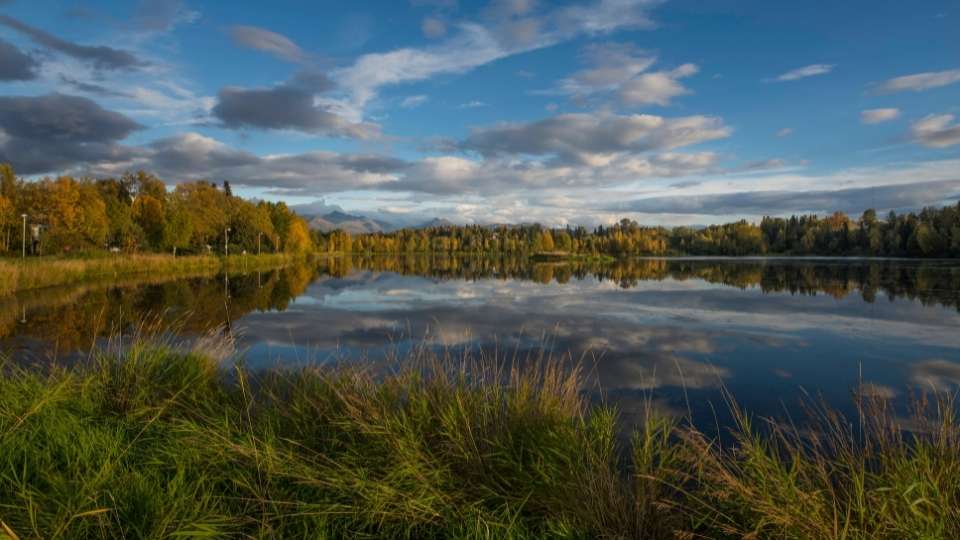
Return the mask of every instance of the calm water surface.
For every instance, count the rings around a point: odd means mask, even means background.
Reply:
[[[386,259],[334,259],[268,272],[163,281],[47,289],[0,299],[0,345],[21,362],[75,361],[114,332],[150,315],[175,323],[181,336],[190,339],[217,327],[234,334],[248,364],[262,368],[342,359],[377,362],[391,351],[426,342],[436,347],[497,349],[522,356],[541,347],[585,361],[590,368],[590,381],[629,415],[643,399],[652,399],[660,409],[680,414],[690,411],[698,422],[713,422],[715,409],[723,409],[722,388],[728,389],[744,407],[764,416],[793,413],[804,393],[820,395],[833,404],[844,408],[859,380],[868,383],[868,391],[903,402],[918,389],[951,390],[960,385],[960,262],[943,261],[735,259],[642,259],[606,265],[531,264],[523,261],[411,257]]]

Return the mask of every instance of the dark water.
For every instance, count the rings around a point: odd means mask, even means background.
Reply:
[[[870,391],[902,403],[916,390],[955,390],[960,384],[960,262],[945,261],[733,259],[643,259],[610,264],[530,264],[524,261],[411,257],[361,260],[332,259],[270,272],[175,280],[48,289],[0,299],[0,345],[24,363],[77,359],[110,335],[152,314],[174,324],[186,339],[220,326],[235,335],[249,365],[267,367],[341,359],[381,360],[387,352],[426,342],[437,347],[497,349],[521,356],[546,345],[558,355],[568,353],[590,366],[591,382],[629,413],[640,400],[652,399],[659,408],[681,414],[690,411],[698,421],[713,422],[715,408],[723,409],[722,388],[729,390],[744,407],[764,416],[793,412],[805,391],[842,408],[851,402],[852,389],[862,380]]]

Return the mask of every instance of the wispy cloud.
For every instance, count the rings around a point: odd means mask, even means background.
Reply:
[[[929,205],[939,205],[950,202],[960,191],[960,179],[938,181],[826,190],[761,190],[703,195],[696,194],[648,197],[631,202],[614,204],[607,210],[651,214],[742,215],[782,215],[810,212],[824,214],[839,210],[855,215],[870,207],[883,211],[914,209]]]
[[[926,72],[903,76],[890,79],[879,85],[878,90],[882,93],[893,93],[907,91],[911,91],[918,92],[949,85],[960,82],[960,69],[954,69],[936,72]]]
[[[652,28],[653,24],[648,11],[661,0],[594,0],[584,5],[556,7],[550,6],[538,11],[534,3],[526,2],[521,10],[514,8],[505,16],[501,10],[492,10],[482,22],[462,22],[456,25],[457,32],[436,45],[419,48],[410,47],[363,55],[351,65],[335,71],[333,76],[348,94],[341,106],[352,111],[357,118],[362,117],[365,106],[376,97],[380,88],[389,85],[425,80],[441,74],[463,73],[497,60],[518,54],[551,46],[584,35],[596,36],[627,28]]]
[[[427,102],[429,98],[425,95],[416,95],[412,96],[409,96],[403,99],[400,104],[402,108],[412,109],[420,106]]]
[[[774,81],[782,82],[793,81],[805,78],[826,74],[831,72],[835,66],[834,64],[814,64],[794,69],[784,73],[776,77]]]
[[[303,50],[289,38],[281,34],[261,28],[252,26],[232,26],[229,31],[230,35],[234,42],[242,46],[265,52],[283,60],[297,63],[305,61],[307,56]]]
[[[176,25],[193,23],[200,19],[201,15],[198,11],[188,9],[182,0],[140,0],[133,18],[133,25],[138,31],[153,32],[167,32],[173,29]]]
[[[148,64],[130,52],[105,46],[86,46],[64,40],[44,31],[26,24],[7,15],[0,15],[0,23],[25,35],[38,44],[51,50],[61,53],[79,60],[89,62],[98,69],[115,70],[134,69],[144,67]]]
[[[860,116],[861,122],[865,124],[876,124],[889,121],[897,118],[901,114],[898,108],[879,108],[877,109],[862,110]]]
[[[925,146],[935,148],[943,148],[960,144],[960,124],[954,122],[955,117],[951,114],[942,114],[938,115],[930,115],[916,122],[910,127],[914,138],[917,142]]]

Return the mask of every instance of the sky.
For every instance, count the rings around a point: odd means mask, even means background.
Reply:
[[[0,0],[0,158],[28,178],[66,174],[105,177],[143,169],[157,174],[170,185],[191,180],[228,181],[244,197],[286,201],[308,215],[339,209],[409,226],[436,217],[463,223],[605,224],[627,217],[651,225],[707,224],[772,215],[900,210],[957,203],[960,193],[960,5],[954,0],[939,1],[599,0],[394,0],[353,2],[150,0]]]

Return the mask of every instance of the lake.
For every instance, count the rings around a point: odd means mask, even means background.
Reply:
[[[457,351],[483,349],[521,360],[544,349],[583,363],[593,395],[619,405],[628,419],[646,399],[668,414],[690,414],[697,423],[725,423],[724,388],[746,409],[762,415],[794,415],[803,396],[819,397],[846,411],[861,380],[865,393],[888,397],[901,406],[917,391],[956,389],[960,382],[960,262],[858,259],[696,258],[638,259],[608,263],[533,264],[522,259],[417,257],[331,258],[269,272],[246,272],[235,275],[88,285],[26,292],[0,299],[0,345],[20,363],[79,362],[120,328],[131,334],[145,317],[159,319],[183,339],[194,339],[214,329],[233,335],[246,364],[260,368],[338,361],[379,362],[393,354],[422,344]]]

